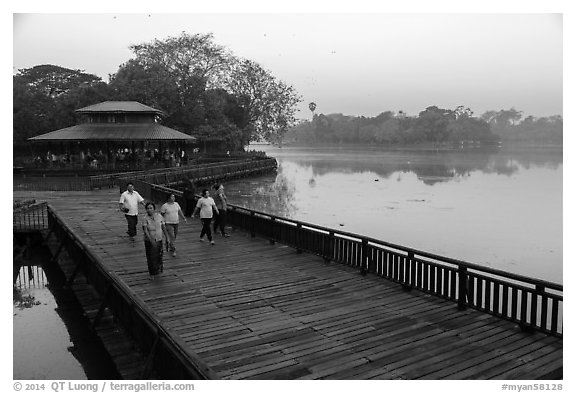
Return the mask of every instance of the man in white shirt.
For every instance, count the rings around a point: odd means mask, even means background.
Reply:
[[[196,208],[193,217],[199,212],[202,223],[202,229],[200,235],[200,241],[204,241],[203,240],[204,235],[207,235],[208,239],[213,246],[215,244],[212,238],[212,235],[210,227],[210,223],[212,219],[213,215],[213,209],[219,215],[219,211],[213,199],[209,195],[209,190],[205,189],[202,192],[202,197],[198,200]]]
[[[124,212],[127,221],[128,227],[127,233],[132,241],[133,241],[137,233],[138,215],[138,205],[141,204],[144,206],[144,200],[138,192],[134,190],[134,185],[130,181],[127,185],[127,191],[122,193],[119,201],[120,211]]]

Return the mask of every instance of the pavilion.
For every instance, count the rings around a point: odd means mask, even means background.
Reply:
[[[71,155],[80,155],[90,151],[95,152],[102,151],[108,164],[115,160],[114,153],[118,151],[135,152],[140,153],[154,151],[162,153],[167,150],[180,156],[186,150],[186,144],[196,141],[195,137],[186,134],[159,124],[163,112],[159,110],[135,101],[107,101],[79,109],[74,111],[81,116],[79,124],[33,137],[28,140],[37,143],[46,143],[48,150],[57,151]]]

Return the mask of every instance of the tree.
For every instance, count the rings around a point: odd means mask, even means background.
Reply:
[[[293,88],[278,80],[253,61],[236,59],[228,49],[214,43],[212,34],[199,34],[191,35],[184,33],[177,37],[130,46],[136,57],[122,68],[113,79],[112,83],[119,91],[130,92],[132,96],[145,98],[144,103],[159,103],[158,108],[166,111],[167,116],[164,121],[167,125],[188,133],[198,133],[200,127],[205,135],[223,132],[225,123],[232,125],[230,132],[235,132],[234,127],[240,130],[241,141],[265,139],[281,139],[287,128],[295,122],[295,106],[300,100]],[[227,123],[218,121],[210,106],[216,103],[211,97],[211,91],[226,91],[229,97],[225,100],[235,108],[228,112]]]
[[[449,133],[447,127],[451,120],[456,118],[455,112],[448,109],[442,109],[435,106],[430,106],[424,111],[420,112],[414,128],[416,132],[422,132],[428,141],[436,143],[441,143],[447,140]]]
[[[197,34],[191,35],[184,32],[178,37],[170,37],[164,40],[154,40],[153,42],[129,46],[136,56],[136,60],[144,67],[148,69],[160,68],[173,78],[175,82],[182,99],[188,96],[195,96],[206,88],[222,87],[223,82],[234,59],[230,51],[223,46],[214,43],[212,34]]]
[[[391,111],[386,111],[381,113],[374,118],[374,122],[377,124],[381,124],[385,122],[394,117],[394,113]]]
[[[85,73],[81,70],[73,70],[58,66],[46,64],[48,65],[40,65],[27,69],[20,69],[16,76],[24,83],[49,97],[54,98],[66,93],[72,89],[81,86],[92,86],[103,82],[101,78],[95,75]]]
[[[115,74],[111,75],[109,84],[114,100],[136,101],[164,111],[163,122],[166,126],[177,129],[190,135],[194,126],[198,126],[203,123],[203,117],[195,108],[186,106],[186,100],[183,100],[178,89],[176,77],[168,73],[165,68],[157,64],[144,64],[138,60],[133,59],[122,65]]]
[[[53,119],[49,114],[54,112],[54,104],[52,99],[41,91],[33,87],[17,76],[13,77],[13,143],[16,144],[24,142],[30,137],[35,136],[52,129]]]
[[[180,104],[180,99],[175,78],[167,73],[165,69],[158,65],[152,65],[146,66],[136,59],[132,59],[120,66],[119,70],[115,74],[111,75],[109,85],[115,100],[120,100],[137,101],[162,110],[169,116]]]
[[[77,116],[75,110],[104,101],[110,100],[110,93],[109,86],[103,82],[92,86],[81,85],[71,89],[66,93],[59,96],[54,99],[54,128],[57,129],[68,127],[77,123]]]
[[[563,144],[563,123],[562,116],[554,116],[537,118],[533,116],[528,116],[518,123],[514,125],[510,125],[504,128],[493,127],[495,132],[499,134],[504,139],[508,141],[526,142],[542,144]]]
[[[321,114],[314,117],[313,121],[314,127],[314,131],[318,140],[326,142],[330,142],[333,137],[333,129],[332,127],[333,121],[330,117],[323,114]]]
[[[462,118],[468,118],[472,117],[473,113],[473,111],[469,108],[465,108],[464,106],[460,105],[454,111],[454,113],[457,119]]]
[[[306,120],[300,122],[294,126],[289,128],[284,136],[285,141],[302,143],[307,142],[313,141],[315,137],[314,130],[313,122]]]
[[[76,120],[75,110],[80,107],[90,105],[107,99],[108,95],[107,85],[97,76],[85,73],[79,70],[74,70],[52,65],[41,65],[26,69],[21,69],[13,78],[13,121],[14,143],[24,142],[31,137],[60,128],[67,127],[75,124]]]
[[[503,110],[497,111],[491,110],[484,113],[481,117],[484,120],[488,122],[491,126],[503,129],[507,127],[515,125],[522,117],[522,111],[518,111],[512,108],[508,110]]]
[[[397,143],[401,141],[400,121],[396,118],[390,118],[380,124],[378,132],[376,135],[376,141],[380,143],[387,143],[385,144]]]
[[[250,131],[244,109],[239,104],[236,98],[222,89],[213,89],[205,92],[203,96],[205,125],[204,126],[204,132],[208,131],[206,127],[210,127],[211,137],[222,139],[227,150],[239,150],[249,143]]]
[[[191,35],[183,32],[180,36],[130,46],[136,57],[124,65],[112,79],[111,83],[119,94],[165,111],[164,124],[189,134],[196,132],[200,126],[206,125],[206,105],[204,101],[206,90],[220,86],[233,60],[232,54],[225,47],[213,43],[213,34],[197,34]],[[221,129],[221,127],[213,127],[210,129]]]
[[[309,105],[309,109],[312,113],[314,118],[314,112],[316,108],[316,103],[312,102],[310,102]]]
[[[451,120],[447,127],[449,134],[448,139],[455,142],[473,141],[477,142],[492,143],[496,142],[499,138],[491,132],[489,124],[485,120],[477,118],[465,116],[461,116],[453,120]]]
[[[237,97],[240,103],[245,110],[247,119],[253,130],[250,140],[281,140],[286,131],[296,122],[295,116],[296,106],[302,100],[294,88],[277,79],[268,71],[255,62],[247,59],[236,62],[227,81],[227,90]]]
[[[518,111],[513,108],[507,110],[503,110],[499,111],[496,119],[497,125],[502,127],[514,125],[522,118],[522,111]]]

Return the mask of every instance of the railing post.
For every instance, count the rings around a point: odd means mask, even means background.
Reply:
[[[252,211],[250,213],[250,227],[251,237],[254,238],[255,236],[255,213],[256,212]]]
[[[366,243],[363,252],[366,252],[367,264],[369,274],[370,273],[376,273],[376,262],[374,258],[373,252],[370,252],[370,249],[367,242]]]
[[[334,232],[329,230],[328,237],[323,238],[325,239],[324,261],[328,265],[333,258],[333,248]]]
[[[273,245],[275,244],[274,231],[276,222],[275,221],[275,217],[271,217],[270,222],[270,231],[269,236],[270,236],[269,240],[271,245]]]
[[[296,237],[296,250],[298,254],[302,253],[301,245],[302,241],[302,225],[299,221],[297,224]]]
[[[539,295],[544,303],[545,299],[545,289],[544,285],[540,284],[536,284],[536,288],[535,286],[536,291],[533,295],[532,302],[531,307],[532,305],[531,312],[531,326],[534,328],[538,327],[537,326],[537,303],[538,297]],[[547,326],[543,326],[544,328]]]
[[[368,255],[367,257],[368,242],[366,239],[362,239],[361,254],[360,269],[360,273],[364,276],[367,274],[368,270]]]
[[[411,291],[414,286],[416,276],[416,272],[414,258],[414,254],[411,250],[407,255],[405,269],[402,286],[405,291]]]
[[[458,272],[458,309],[463,310],[467,308],[467,269],[465,266],[459,265]]]

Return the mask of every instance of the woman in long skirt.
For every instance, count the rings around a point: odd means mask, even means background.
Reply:
[[[143,223],[144,241],[148,268],[150,279],[153,280],[159,274],[163,272],[163,236],[167,236],[164,220],[163,218],[159,213],[155,212],[155,203],[149,202],[145,204],[146,210],[146,215]]]

